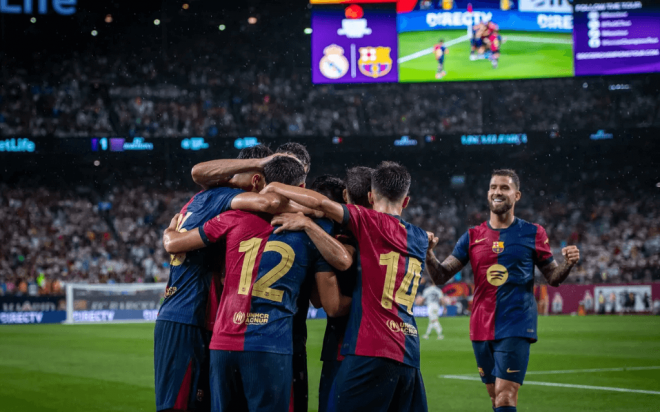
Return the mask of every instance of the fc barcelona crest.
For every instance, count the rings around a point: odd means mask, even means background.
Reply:
[[[492,250],[493,252],[497,254],[502,253],[504,250],[504,242],[496,241],[493,243]]]
[[[359,48],[360,58],[358,61],[358,66],[361,73],[367,76],[375,79],[386,75],[391,71],[393,64],[390,54],[391,48],[387,47],[364,47]]]

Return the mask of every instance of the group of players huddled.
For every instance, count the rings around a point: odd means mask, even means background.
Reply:
[[[533,294],[534,266],[539,267],[550,284],[557,287],[580,257],[577,248],[570,246],[562,250],[566,260],[561,266],[554,262],[543,227],[513,217],[514,204],[520,199],[520,181],[513,170],[494,170],[488,194],[491,219],[463,234],[449,258],[438,262],[433,252],[439,238],[401,219],[402,210],[408,205],[411,177],[406,168],[396,162],[383,162],[375,169],[359,166],[348,169],[345,179],[323,174],[307,190],[304,185],[312,160],[303,145],[288,142],[274,152],[262,145],[243,149],[237,159],[223,159],[198,164],[192,169],[193,180],[204,188],[186,203],[163,234],[163,247],[172,255],[170,277],[154,331],[156,410],[207,411],[308,411],[306,323],[309,304],[324,308],[328,315],[321,357],[323,364],[319,392],[319,411],[428,411],[426,393],[420,370],[420,343],[412,307],[425,266],[436,286],[446,283],[471,260],[476,284],[470,333],[479,371],[497,412],[516,411],[517,392],[526,372],[530,343],[536,341],[536,307]]]
[[[502,37],[499,33],[499,26],[491,21],[486,22],[480,22],[472,27],[470,43],[470,61],[485,59],[490,60],[493,68],[497,68],[499,60]],[[439,39],[433,49],[434,55],[438,63],[438,67],[435,75],[436,79],[442,79],[446,74],[444,67],[444,60],[447,49],[443,39]]]

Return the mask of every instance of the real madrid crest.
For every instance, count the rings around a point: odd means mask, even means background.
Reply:
[[[504,250],[504,242],[499,241],[495,241],[493,244],[492,249],[493,252],[497,254],[502,253]]]
[[[344,49],[336,44],[332,44],[323,49],[324,56],[319,63],[319,69],[324,76],[330,79],[338,79],[344,76],[348,72],[349,66],[349,61],[344,55]]]

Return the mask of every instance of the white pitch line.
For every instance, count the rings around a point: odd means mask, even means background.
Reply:
[[[585,373],[604,372],[609,372],[624,371],[647,370],[655,370],[660,369],[660,366],[643,366],[641,367],[628,367],[612,368],[590,369],[563,370],[545,371],[530,371],[525,374],[528,375],[532,375],[555,374]]]
[[[433,53],[435,47],[431,47],[414,53],[410,55],[399,58],[398,61],[399,64]],[[447,48],[453,45],[469,40],[470,37],[467,34],[458,38],[445,42],[444,44]]]
[[[503,36],[503,40],[508,41],[520,41],[536,43],[545,43],[566,44],[573,44],[572,40],[559,39],[547,38],[541,38],[522,36]]]

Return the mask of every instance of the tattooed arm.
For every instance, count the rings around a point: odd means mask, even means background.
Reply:
[[[550,286],[557,287],[567,278],[574,265],[578,262],[580,257],[579,250],[576,246],[568,246],[562,249],[562,254],[566,261],[560,265],[553,261],[540,268],[539,268]]]
[[[426,257],[426,267],[427,267],[432,280],[435,285],[443,285],[461,270],[464,266],[457,258],[452,255],[448,257],[441,263],[436,257],[432,249],[438,244],[439,239],[431,233],[427,232],[429,236],[429,246]]]

